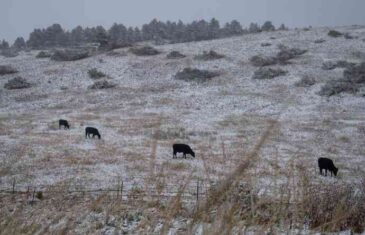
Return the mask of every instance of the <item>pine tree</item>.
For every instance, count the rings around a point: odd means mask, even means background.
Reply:
[[[23,37],[20,37],[16,38],[16,39],[13,44],[12,47],[19,50],[26,48],[26,43]]]
[[[76,28],[72,29],[72,30],[70,34],[70,38],[71,44],[76,45],[86,42],[85,32],[81,26],[77,26]]]
[[[220,26],[219,21],[214,18],[212,18],[209,24],[209,39],[214,39],[220,37]]]
[[[27,47],[34,48],[34,49],[38,49],[44,46],[45,37],[44,36],[44,30],[39,29],[35,29],[32,33],[31,32],[29,38],[27,42]]]
[[[0,45],[0,49],[5,50],[5,49],[9,49],[9,43],[7,41],[3,40],[2,41]]]
[[[256,33],[261,32],[261,30],[258,24],[256,23],[251,23],[249,27],[249,33]]]
[[[271,21],[267,21],[262,25],[261,30],[264,31],[275,31],[275,27],[272,23]]]

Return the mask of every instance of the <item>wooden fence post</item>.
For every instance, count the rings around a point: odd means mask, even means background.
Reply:
[[[120,177],[118,177],[118,181],[117,192],[117,199],[119,199],[119,195],[120,183]]]
[[[196,196],[197,204],[197,209],[199,206],[199,180],[197,180],[197,192]]]
[[[123,202],[123,181],[122,179],[121,184],[120,191],[121,195],[121,199]]]
[[[12,190],[13,195],[15,192],[15,187],[16,181],[14,177],[13,181]]]
[[[35,195],[36,189],[36,187],[34,187],[32,198],[31,204],[35,203],[34,202]]]

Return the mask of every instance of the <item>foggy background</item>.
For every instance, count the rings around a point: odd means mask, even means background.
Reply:
[[[185,22],[190,22],[194,20],[216,18],[220,21],[221,25],[228,21],[235,19],[241,22],[244,27],[248,26],[250,22],[262,23],[267,20],[271,20],[277,26],[282,23],[290,27],[315,26],[336,26],[358,24],[365,24],[365,1],[361,0],[182,0],[61,0],[0,0],[0,38],[12,41],[18,36],[23,36],[26,40],[33,28],[44,28],[54,23],[60,23],[64,29],[70,30],[78,25],[85,26],[94,26],[101,25],[108,29],[114,22],[121,23],[127,26],[140,26],[145,23],[149,23],[152,19],[176,21],[180,19]]]

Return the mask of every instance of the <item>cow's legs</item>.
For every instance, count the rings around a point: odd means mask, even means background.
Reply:
[[[327,176],[327,169],[325,169],[325,176]]]
[[[322,168],[320,168],[320,175],[323,175],[322,170]]]

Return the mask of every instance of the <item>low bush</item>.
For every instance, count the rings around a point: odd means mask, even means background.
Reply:
[[[35,196],[36,196],[37,199],[42,200],[43,198],[43,192],[42,191],[38,191]]]
[[[176,59],[185,58],[186,56],[182,54],[178,51],[172,51],[167,55],[167,59]]]
[[[19,55],[18,51],[13,49],[5,49],[3,50],[2,50],[0,54],[5,57],[10,58],[15,57]]]
[[[216,52],[212,50],[208,51],[210,52],[205,51],[203,52],[204,53],[196,56],[195,55],[195,59],[200,60],[206,60],[204,61],[211,60],[215,60],[224,58],[225,56]]]
[[[250,58],[250,61],[253,66],[260,67],[272,65],[275,65],[277,62],[275,57],[267,57],[261,56],[257,55],[259,56],[254,56]]]
[[[351,93],[355,93],[359,91],[360,89],[365,87],[365,62],[363,62],[363,63],[346,68],[343,74],[343,77],[339,79],[328,81],[321,89],[319,93],[319,95],[324,96],[331,96],[339,94],[344,92]]]
[[[134,46],[130,43],[124,42],[112,42],[108,44],[108,50],[120,49],[121,48],[131,47]]]
[[[145,47],[135,48],[130,48],[130,52],[138,56],[151,56],[160,54],[161,52],[154,48],[149,46],[143,46]]]
[[[305,50],[297,48],[289,48],[282,45],[280,45],[279,48],[280,50],[278,54],[277,54],[275,58],[276,58],[279,64],[287,64],[289,60],[293,59],[307,52],[307,50]]]
[[[362,63],[358,65],[350,66],[345,70],[343,75],[345,80],[350,82],[353,83],[364,85],[365,85],[365,62],[362,62]]]
[[[300,87],[309,87],[315,84],[315,82],[316,82],[314,78],[309,76],[304,76],[304,77],[299,80],[299,81],[295,83],[295,86]]]
[[[51,57],[52,60],[59,61],[73,61],[83,59],[88,57],[89,55],[88,51],[82,50],[56,50],[52,56]]]
[[[214,77],[219,76],[219,73],[217,72],[212,71],[195,69],[189,68],[185,68],[185,69],[179,72],[175,75],[175,79],[187,81],[192,81],[203,82],[209,80]]]
[[[104,72],[99,71],[95,68],[91,69],[88,72],[89,77],[93,79],[97,79],[102,78],[106,76],[106,74],[102,73]]]
[[[107,81],[108,80],[100,80],[102,81],[98,81],[94,82],[95,83],[87,88],[89,89],[107,89],[116,87],[116,85]]]
[[[122,51],[124,52],[120,52],[112,50],[107,53],[106,54],[107,56],[120,57],[128,55],[125,53],[127,52]]]
[[[13,74],[18,72],[17,70],[12,67],[8,65],[0,65],[0,75]]]
[[[328,32],[328,36],[336,38],[339,37],[343,36],[343,33],[340,32],[335,30],[331,30]]]
[[[354,39],[356,38],[349,33],[345,33],[344,36],[345,39]]]
[[[314,41],[314,43],[319,44],[326,42],[326,40],[322,39],[318,39]]]
[[[339,60],[337,61],[327,61],[322,64],[322,69],[325,70],[332,70],[338,68],[351,68],[355,66],[357,64],[349,62],[343,60]]]
[[[267,79],[272,79],[279,76],[283,76],[287,74],[287,71],[283,70],[279,68],[278,69],[268,68],[261,68],[256,71],[255,72],[252,78],[255,79],[260,79],[258,80]]]
[[[36,58],[50,58],[52,55],[53,54],[47,51],[40,51],[36,56]]]
[[[293,59],[307,52],[307,50],[303,50],[298,48],[289,48],[281,44],[278,47],[280,50],[275,57],[266,57],[258,55],[251,58],[250,57],[250,62],[251,62],[253,66],[260,67],[273,65],[278,64],[284,65],[290,63],[289,60]]]
[[[268,47],[272,45],[271,43],[261,43],[261,46],[264,47]]]
[[[7,82],[4,86],[4,88],[10,90],[17,89],[21,89],[30,88],[31,86],[31,84],[27,82],[24,78],[20,77],[15,77]]]

